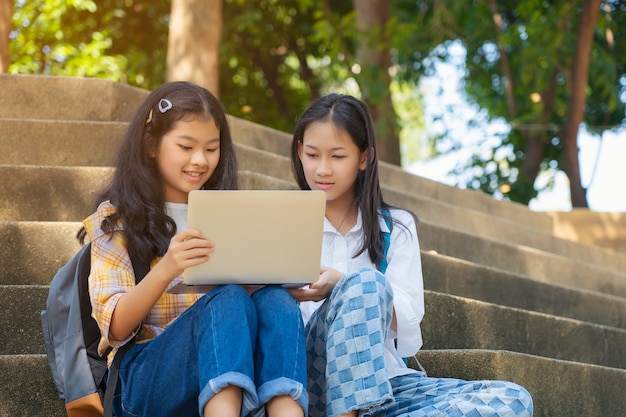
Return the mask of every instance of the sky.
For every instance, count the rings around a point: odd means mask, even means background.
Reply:
[[[506,132],[510,128],[502,121],[486,122],[486,115],[465,101],[459,90],[459,68],[454,65],[464,61],[464,51],[460,50],[456,56],[458,62],[450,64],[438,64],[437,75],[425,78],[420,88],[424,98],[424,109],[429,133],[444,133],[443,128],[444,124],[439,122],[435,116],[442,115],[446,119],[445,124],[448,128],[446,135],[462,143],[463,147],[433,160],[421,159],[405,166],[406,171],[446,184],[454,185],[458,179],[448,173],[460,162],[468,160],[474,152],[490,152],[499,142],[498,135]],[[614,130],[606,131],[601,136],[589,134],[581,125],[578,140],[582,186],[587,188],[587,199],[590,210],[602,212],[626,212],[626,126]],[[554,188],[541,193],[529,203],[530,209],[538,211],[570,211],[572,207],[567,176],[561,170],[554,173]],[[536,185],[543,185],[547,180],[546,176],[537,178]],[[478,121],[478,124],[467,124],[471,121]]]

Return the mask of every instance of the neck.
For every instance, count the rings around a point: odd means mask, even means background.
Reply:
[[[327,204],[325,216],[340,234],[344,235],[357,223],[358,208],[354,201],[353,201],[348,204]]]

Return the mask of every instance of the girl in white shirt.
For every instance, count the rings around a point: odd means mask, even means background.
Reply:
[[[301,189],[324,190],[327,195],[320,278],[308,288],[289,290],[299,302],[306,325],[308,365],[309,416],[452,416],[513,417],[532,416],[532,398],[522,386],[506,381],[468,381],[427,377],[424,373],[407,367],[402,358],[414,355],[422,346],[420,323],[424,313],[423,281],[415,214],[384,203],[379,183],[376,144],[372,120],[365,104],[351,96],[332,94],[315,101],[302,115],[295,130],[291,149],[292,167],[297,182]]]

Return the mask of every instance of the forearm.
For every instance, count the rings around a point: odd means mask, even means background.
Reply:
[[[164,292],[171,279],[165,276],[158,263],[146,276],[141,282],[120,298],[113,312],[109,329],[110,337],[115,340],[123,340],[129,337],[144,319]]]

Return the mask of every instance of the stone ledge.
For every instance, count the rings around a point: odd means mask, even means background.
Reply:
[[[495,379],[513,381],[523,386],[531,393],[534,403],[534,417],[570,417],[574,416],[607,417],[623,416],[626,409],[626,397],[623,390],[626,385],[626,371],[617,369],[503,351],[479,350],[435,350],[418,352],[417,357],[430,376],[458,378],[469,380]]]

